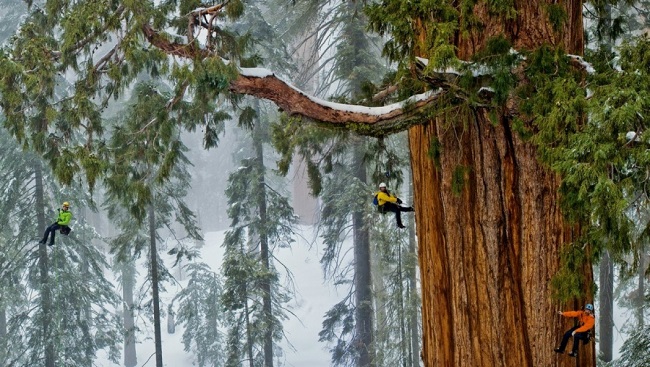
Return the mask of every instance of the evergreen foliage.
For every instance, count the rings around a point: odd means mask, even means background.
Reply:
[[[109,216],[121,233],[111,241],[111,251],[116,254],[117,263],[123,265],[122,270],[128,271],[128,263],[138,258],[142,250],[148,247],[149,257],[149,281],[153,290],[152,298],[131,307],[143,307],[148,317],[153,315],[153,322],[156,332],[157,364],[161,364],[160,309],[157,291],[171,276],[159,257],[156,244],[164,242],[157,229],[166,228],[178,241],[170,252],[180,258],[184,256],[192,257],[190,250],[173,228],[172,222],[177,222],[182,226],[189,239],[202,240],[195,216],[183,201],[189,187],[188,161],[185,155],[187,148],[180,139],[180,121],[191,120],[182,111],[171,112],[169,108],[171,104],[184,105],[182,101],[173,102],[173,97],[169,98],[158,92],[160,84],[144,82],[136,85],[130,104],[115,124],[106,151],[109,161],[114,162],[105,169],[110,172],[106,180],[106,204]],[[124,330],[125,338],[131,338],[136,330]],[[148,216],[150,221],[143,221]]]
[[[621,349],[621,357],[611,364],[612,366],[621,367],[640,367],[650,365],[650,357],[647,352],[650,347],[650,326],[646,326],[646,327],[635,330],[625,342]]]
[[[265,139],[263,121],[257,119],[253,139],[253,146],[257,152],[257,156],[243,159],[239,168],[229,176],[226,192],[229,206],[228,214],[232,221],[230,229],[227,233],[223,244],[225,252],[222,268],[224,279],[222,299],[223,306],[227,313],[227,323],[228,329],[226,366],[239,366],[241,360],[248,360],[254,366],[268,366],[270,357],[266,348],[270,335],[273,345],[273,350],[280,350],[276,343],[282,338],[282,321],[286,319],[285,306],[290,297],[280,280],[280,275],[276,269],[273,253],[279,248],[288,247],[293,241],[293,226],[295,219],[292,208],[287,199],[270,186],[264,165],[262,143]],[[264,308],[271,306],[272,312]]]
[[[91,244],[96,232],[81,219],[74,222],[74,235],[67,237],[59,235],[49,255],[49,284],[41,285],[39,258],[35,237],[38,226],[33,209],[35,199],[33,162],[39,159],[21,150],[3,129],[1,135],[3,152],[0,168],[4,173],[0,180],[5,196],[3,213],[2,250],[2,308],[7,314],[7,335],[2,341],[1,364],[7,366],[29,366],[44,360],[45,340],[54,341],[55,363],[65,365],[89,365],[93,363],[99,350],[106,350],[113,361],[119,356],[118,343],[119,329],[114,311],[118,299],[111,284],[103,274],[108,265],[105,256]],[[54,183],[51,175],[44,175],[48,202],[59,202],[62,196],[73,203],[73,208],[81,214],[82,209],[90,204],[78,188],[62,190]],[[52,309],[46,315],[41,305],[43,285],[47,287],[51,296]],[[48,318],[50,328],[46,336],[43,329],[44,318]],[[52,211],[47,210],[47,220],[51,222]],[[52,200],[51,196],[57,196],[57,201]]]
[[[224,325],[224,318],[221,300],[222,288],[219,276],[215,273],[204,263],[191,262],[184,266],[189,278],[188,285],[173,299],[178,302],[178,321],[184,325],[183,342],[186,352],[193,352],[197,359],[198,367],[211,366],[223,366],[225,358],[223,351],[225,342],[224,336],[220,330]]]
[[[58,179],[69,184],[77,175],[84,174],[91,187],[101,175],[121,174],[105,170],[105,164],[111,156],[105,134],[106,124],[102,118],[102,112],[112,100],[122,98],[142,75],[167,78],[174,86],[173,97],[157,116],[157,127],[171,121],[192,131],[201,126],[205,132],[205,144],[210,147],[217,143],[215,133],[224,119],[224,112],[216,107],[214,102],[220,93],[227,93],[228,82],[236,75],[235,64],[216,58],[200,60],[193,64],[183,63],[177,60],[170,63],[162,50],[144,46],[142,28],[146,25],[161,29],[173,26],[187,28],[187,18],[183,12],[199,6],[195,0],[165,1],[159,4],[123,1],[98,1],[76,2],[51,0],[38,7],[31,7],[29,15],[14,38],[10,49],[4,49],[0,54],[1,73],[0,106],[6,115],[5,126],[24,145],[42,154],[51,164]],[[207,41],[222,56],[232,60],[239,60],[247,40],[225,31],[212,33]],[[226,1],[224,16],[231,20],[239,17],[243,8],[241,1]],[[162,168],[174,165],[174,146],[169,144],[165,164]],[[60,75],[73,74],[73,89],[60,89],[65,83]],[[170,170],[161,168],[157,179],[167,179]],[[72,132],[81,132],[83,137],[81,144],[76,145],[74,139],[80,139]],[[139,202],[147,200],[146,190],[141,190]],[[147,148],[152,152],[162,146],[156,144]],[[160,144],[170,143],[162,133]],[[183,97],[191,92],[191,98],[181,104]],[[174,35],[163,33],[162,37],[173,39]],[[174,119],[173,115],[184,115],[182,120]]]

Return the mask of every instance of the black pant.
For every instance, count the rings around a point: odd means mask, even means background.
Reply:
[[[573,335],[573,343],[572,352],[575,354],[578,350],[579,340],[583,340],[586,343],[588,340],[588,332],[578,332]],[[558,348],[560,351],[564,351],[569,339],[572,335],[573,331],[579,328],[581,326],[575,326],[567,331],[564,335],[560,347]]]
[[[53,224],[46,228],[43,238],[40,242],[41,243],[46,243],[48,239],[48,235],[49,237],[51,234],[50,241],[50,245],[54,245],[55,235],[56,231],[60,229],[62,226],[57,223],[53,223]]]
[[[401,228],[404,227],[401,220],[401,212],[411,212],[415,210],[411,207],[402,207],[397,204],[388,202],[386,202],[386,203],[380,206],[379,207],[380,212],[384,213],[389,212],[394,212],[396,216],[397,226]]]

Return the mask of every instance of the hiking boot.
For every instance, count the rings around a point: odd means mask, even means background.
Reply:
[[[576,357],[577,355],[577,353],[576,353],[572,351],[573,352],[568,353],[568,356],[572,357]]]
[[[556,348],[553,350],[557,353],[561,353],[560,354],[564,353],[564,351],[558,348]]]
[[[48,243],[48,246],[53,246],[54,244],[55,243],[52,242]]]

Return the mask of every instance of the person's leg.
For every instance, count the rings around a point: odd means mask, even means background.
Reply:
[[[60,225],[59,225],[56,223],[54,223],[54,224],[50,226],[50,240],[48,245],[51,246],[55,245],[54,244],[55,238],[55,234],[58,229],[60,229]]]
[[[396,210],[395,212],[397,225],[400,228],[405,228],[401,220],[401,212],[400,210]]]
[[[579,327],[574,327],[570,329],[564,334],[560,345],[555,351],[559,353],[563,353],[565,349],[569,339],[571,338],[572,334],[573,331]]]
[[[52,224],[45,229],[43,237],[39,243],[45,244],[46,243],[50,233],[52,232],[52,226],[55,224]]]
[[[573,345],[571,354],[574,356],[577,355],[579,343],[582,340],[587,340],[587,334],[586,332],[582,332],[580,333],[576,333],[573,337]]]
[[[396,204],[388,202],[384,204],[384,210],[388,212],[389,211],[395,213],[397,225],[400,229],[404,227],[401,221],[400,211],[400,207]]]

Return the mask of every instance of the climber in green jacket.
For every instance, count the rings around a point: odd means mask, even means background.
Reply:
[[[52,224],[45,230],[43,238],[39,243],[42,244],[46,244],[49,236],[50,240],[48,244],[50,246],[54,245],[55,236],[55,232],[60,229],[62,234],[67,234],[71,231],[68,226],[72,217],[72,213],[68,210],[70,206],[68,202],[64,202],[62,205],[62,209],[57,210],[59,211],[58,216],[56,222]]]

